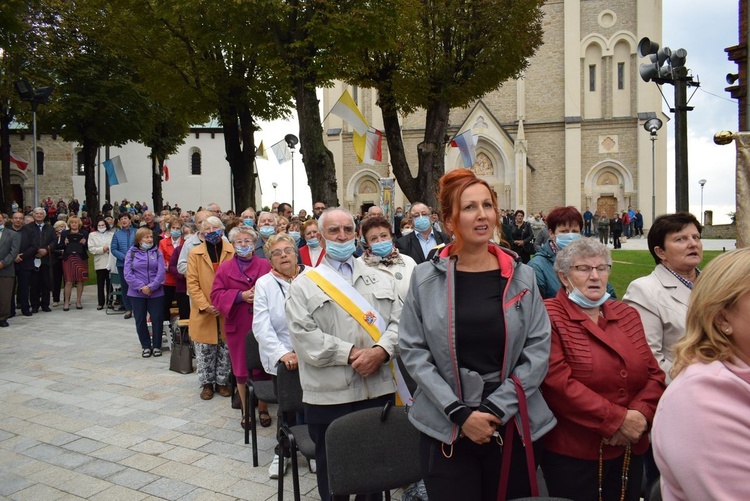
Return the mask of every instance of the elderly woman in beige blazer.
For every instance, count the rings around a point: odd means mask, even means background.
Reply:
[[[627,289],[623,301],[637,309],[640,314],[649,345],[661,368],[667,375],[667,382],[671,381],[670,373],[674,357],[672,346],[685,335],[685,322],[688,304],[693,285],[699,273],[698,266],[703,258],[701,236],[702,226],[691,213],[677,213],[659,216],[654,222],[648,234],[648,247],[657,265],[650,275],[634,280]]]

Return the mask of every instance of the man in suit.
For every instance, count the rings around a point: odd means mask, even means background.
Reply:
[[[0,214],[0,327],[9,327],[8,321],[11,311],[11,305],[14,287],[15,273],[15,259],[18,254],[20,247],[21,235],[9,228],[5,227],[6,221]]]
[[[38,249],[32,237],[32,233],[28,231],[24,223],[24,214],[21,212],[15,212],[12,216],[12,230],[18,234],[20,244],[19,251],[15,259],[15,269],[17,290],[15,303],[11,305],[11,317],[16,315],[16,305],[24,316],[32,316],[31,309],[29,302],[29,294],[31,278],[34,268],[33,261]]]
[[[396,242],[396,246],[400,252],[409,256],[414,259],[417,264],[426,261],[430,251],[439,245],[443,244],[447,245],[451,241],[448,235],[442,232],[434,230],[431,219],[432,212],[428,206],[420,202],[418,202],[412,205],[410,211],[414,226],[415,231],[408,235],[399,238]]]
[[[26,230],[37,248],[33,261],[33,270],[30,283],[30,293],[31,313],[37,313],[41,307],[43,312],[50,312],[51,280],[50,251],[50,245],[55,238],[55,231],[53,227],[45,222],[46,213],[42,207],[36,207],[33,212],[33,222],[26,225]]]

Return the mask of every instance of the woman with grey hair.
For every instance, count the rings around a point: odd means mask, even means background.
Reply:
[[[267,260],[254,255],[254,250],[259,236],[250,226],[240,225],[233,228],[228,235],[234,250],[234,257],[222,263],[217,269],[210,295],[211,302],[225,319],[223,330],[229,351],[232,367],[238,386],[243,387],[249,378],[245,354],[246,337],[253,327],[253,306],[255,295],[255,286],[258,279],[270,271],[271,266]],[[265,403],[259,403],[259,410],[261,426],[267,426],[272,423]],[[254,380],[268,378],[262,370],[252,375]],[[244,392],[240,391],[240,396],[244,410]],[[246,426],[244,417],[241,426]]]
[[[545,452],[542,465],[550,496],[582,500],[615,499],[637,501],[640,495],[644,456],[649,444],[648,431],[653,421],[657,403],[665,388],[665,377],[647,344],[639,314],[634,308],[611,298],[605,289],[612,265],[611,255],[605,244],[589,238],[579,238],[557,253],[554,268],[562,285],[554,298],[544,300],[553,329],[548,372],[542,387],[545,399],[558,420],[557,426],[544,437]]]
[[[204,401],[214,397],[214,391],[225,397],[232,396],[229,384],[231,365],[223,327],[225,318],[211,301],[210,296],[216,271],[220,264],[230,261],[234,256],[234,247],[223,237],[224,225],[218,217],[210,216],[201,222],[199,237],[203,242],[190,250],[188,256],[187,270],[185,275],[187,288],[191,301],[189,335],[195,343],[198,376],[202,389],[200,396]]]

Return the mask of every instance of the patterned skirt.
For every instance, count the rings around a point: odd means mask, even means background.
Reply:
[[[81,258],[79,255],[73,254],[63,261],[63,272],[66,282],[75,282],[82,283],[89,278],[88,269],[88,261]]]

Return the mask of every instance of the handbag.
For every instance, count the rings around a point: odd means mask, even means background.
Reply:
[[[173,345],[170,354],[170,363],[169,370],[183,374],[189,374],[194,372],[191,349],[191,343],[188,334],[177,327],[177,332],[173,331]]]

